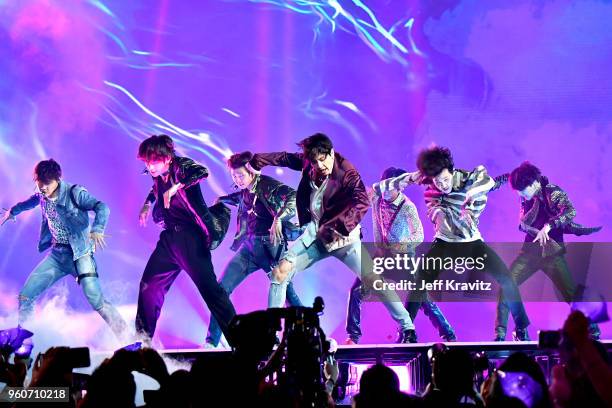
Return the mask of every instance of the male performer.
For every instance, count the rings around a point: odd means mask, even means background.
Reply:
[[[359,224],[369,207],[369,201],[365,187],[358,172],[350,162],[334,150],[331,140],[324,134],[318,133],[304,139],[298,145],[303,149],[302,153],[291,153],[283,152],[275,153],[255,154],[250,165],[257,171],[267,165],[287,167],[303,173],[297,191],[297,208],[300,225],[305,228],[305,232],[294,243],[284,256],[279,265],[273,269],[269,306],[282,307],[285,302],[287,286],[297,272],[304,270],[316,262],[330,256],[334,256],[346,265],[370,287],[374,287],[374,281],[382,279],[373,272],[372,261],[366,251],[362,251],[360,228]],[[377,291],[388,310],[401,327],[399,342],[416,342],[413,322],[395,293],[395,291]]]
[[[527,327],[529,323],[518,289],[508,269],[501,258],[483,242],[478,226],[479,218],[486,205],[488,192],[499,187],[504,180],[504,176],[494,179],[488,175],[484,166],[478,166],[471,172],[455,169],[453,159],[449,149],[442,147],[433,147],[421,151],[417,160],[418,172],[408,173],[380,183],[383,190],[389,190],[388,184],[396,185],[399,189],[416,182],[428,185],[425,194],[428,216],[434,224],[435,239],[425,258],[457,259],[461,257],[484,258],[484,270],[493,276],[501,286],[503,298],[507,301],[513,316],[516,328],[516,339],[521,340],[528,340]],[[421,289],[423,281],[430,282],[436,279],[441,271],[437,262],[431,262],[436,267],[428,268],[420,267],[416,273],[416,287]],[[415,317],[421,304],[426,298],[426,291],[416,290],[410,293],[408,307],[411,316]]]
[[[254,170],[249,163],[253,156],[251,152],[247,151],[233,155],[226,161],[232,178],[239,191],[220,197],[218,201],[238,208],[236,233],[231,249],[237,252],[227,265],[220,281],[221,286],[229,295],[250,274],[260,269],[270,274],[272,267],[277,264],[287,247],[287,238],[283,232],[283,226],[288,227],[294,226],[290,220],[296,213],[295,190],[273,178]],[[222,335],[216,320],[211,317],[206,343],[209,349],[217,346]],[[291,306],[302,306],[291,282],[287,288],[287,298]]]
[[[228,295],[218,283],[213,269],[210,248],[214,239],[211,220],[212,216],[203,198],[199,182],[209,175],[206,168],[190,159],[176,155],[172,139],[165,135],[154,135],[143,141],[139,147],[138,158],[145,162],[148,171],[153,179],[153,187],[140,214],[140,221],[143,226],[153,204],[152,216],[155,222],[163,227],[158,243],[147,264],[140,283],[140,287],[136,320],[136,330],[152,339],[166,294],[181,270],[185,270],[194,283],[229,342],[228,325],[236,313]]]
[[[388,257],[397,254],[406,254],[414,258],[416,248],[424,239],[423,227],[415,205],[403,192],[391,184],[385,184],[391,189],[382,191],[379,183],[375,183],[372,188],[372,216],[374,237],[376,245],[386,247],[389,252]],[[361,305],[364,288],[360,281],[357,277],[352,287],[349,297],[346,327],[348,335],[346,344],[357,344],[362,334],[360,325]],[[423,302],[421,307],[432,323],[438,330],[440,337],[446,341],[456,341],[456,336],[451,326],[437,305],[428,299]],[[391,166],[382,173],[381,180],[389,179],[406,173],[405,171]]]
[[[100,286],[94,255],[96,248],[103,249],[106,245],[104,231],[107,224],[110,211],[107,205],[93,197],[84,187],[63,181],[61,167],[54,159],[39,161],[34,170],[34,179],[39,191],[25,201],[18,203],[5,213],[0,221],[0,226],[21,213],[40,205],[43,214],[38,249],[41,252],[52,249],[30,274],[19,295],[19,326],[23,325],[32,315],[35,301],[42,293],[60,279],[68,275],[74,276],[91,306],[95,309],[111,328],[119,340],[128,340],[127,325],[114,306],[105,299]],[[95,212],[95,219],[90,229],[89,211]]]
[[[510,270],[514,280],[519,286],[540,269],[544,271],[559,291],[566,302],[571,302],[576,294],[576,285],[564,256],[565,252],[563,241],[563,234],[586,235],[599,231],[602,227],[590,228],[573,222],[576,212],[565,191],[556,185],[549,183],[548,178],[542,175],[540,169],[528,162],[524,162],[512,171],[509,178],[511,187],[517,192],[521,199],[520,222],[519,229],[526,233],[524,243],[520,253],[511,265]],[[500,296],[497,309],[496,341],[505,341],[508,316],[508,306]],[[598,338],[601,332],[596,324],[591,324],[590,330],[592,338]]]

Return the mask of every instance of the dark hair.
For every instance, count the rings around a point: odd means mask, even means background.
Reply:
[[[60,180],[62,175],[62,171],[60,166],[53,158],[41,161],[37,163],[34,169],[34,180],[47,184],[54,180]]]
[[[530,185],[535,181],[539,181],[542,176],[540,169],[529,162],[525,160],[521,165],[513,170],[510,175],[510,183],[512,188],[519,191],[524,189]]]
[[[417,167],[421,173],[428,177],[434,177],[440,174],[445,169],[451,172],[454,170],[454,163],[451,152],[448,148],[435,146],[422,150],[419,154],[417,160]]]
[[[303,151],[304,156],[311,161],[315,161],[319,155],[323,154],[325,155],[329,155],[333,149],[333,145],[329,137],[322,133],[317,133],[302,140],[297,144]]]
[[[252,160],[253,154],[249,151],[245,151],[243,152],[234,154],[227,159],[227,166],[232,169],[236,169],[244,166]]]
[[[382,364],[376,364],[364,371],[360,380],[360,394],[365,395],[370,394],[370,395],[374,394],[383,395],[390,392],[396,392],[400,390],[399,380],[397,374],[390,368]]]
[[[162,134],[163,135],[154,135],[146,139],[140,144],[138,152],[138,158],[145,161],[158,160],[162,160],[175,157],[174,142],[170,137]]]
[[[438,354],[434,360],[432,369],[433,373],[433,381],[437,389],[448,395],[460,396],[465,395],[472,395],[473,391],[473,378],[475,371],[473,359],[467,351],[458,349],[448,349]]]
[[[388,168],[384,170],[381,176],[380,180],[383,180],[391,178],[397,177],[405,173],[406,173],[406,171],[402,169],[394,167],[388,167]]]

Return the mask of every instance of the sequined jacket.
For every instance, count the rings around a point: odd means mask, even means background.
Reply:
[[[413,256],[416,248],[424,239],[423,227],[421,222],[415,205],[406,195],[401,192],[393,203],[387,203],[382,196],[376,194],[376,190],[372,190],[372,215],[374,239],[377,244],[389,245]]]
[[[564,234],[587,235],[599,231],[602,227],[587,227],[572,221],[576,215],[576,211],[564,190],[548,181],[547,177],[542,177],[540,181],[541,189],[539,193],[544,204],[543,208],[534,207],[538,198],[534,197],[530,200],[521,200],[520,224],[518,228],[522,231],[535,236],[531,223],[538,217],[534,212],[541,211],[546,211],[548,218],[547,222],[552,229],[561,229]]]
[[[264,175],[258,175],[256,182],[255,193],[258,200],[261,200],[271,213],[272,217],[279,217],[283,222],[287,222],[296,214],[296,193],[294,189],[271,177]],[[245,195],[249,193],[247,189],[242,189],[231,194],[219,197],[216,201],[229,205],[234,206],[238,208],[237,223],[237,229],[231,249],[236,251],[247,237],[247,228],[248,212],[245,206]]]

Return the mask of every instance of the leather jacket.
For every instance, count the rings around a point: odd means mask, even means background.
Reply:
[[[255,184],[255,193],[258,199],[265,203],[264,205],[270,212],[272,217],[279,217],[283,222],[283,224],[287,223],[296,214],[296,193],[294,189],[271,177],[264,175],[258,175]],[[237,223],[237,229],[231,249],[236,251],[247,237],[247,226],[248,212],[244,205],[245,197],[248,192],[246,188],[231,194],[219,197],[216,201],[238,208]]]

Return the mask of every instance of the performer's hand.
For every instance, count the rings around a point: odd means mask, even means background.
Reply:
[[[549,235],[548,234],[551,229],[550,225],[549,224],[545,224],[543,228],[538,232],[533,242],[539,242],[541,246],[544,246],[550,239]]]
[[[15,218],[12,214],[11,216],[10,210],[6,209],[2,209],[2,216],[0,219],[0,226],[4,225],[8,220],[16,221],[16,216]]]
[[[176,184],[174,184],[165,192],[163,196],[164,200],[164,208],[168,209],[169,207],[170,209],[170,201],[171,199],[183,185],[180,183]]]
[[[146,227],[147,219],[149,215],[151,206],[151,204],[147,202],[143,206],[140,211],[139,216],[139,225],[142,227]]]
[[[102,250],[107,246],[106,242],[105,241],[105,235],[102,233],[101,233],[94,232],[90,233],[90,238],[94,243],[94,250],[98,248]]]
[[[272,223],[270,230],[270,240],[272,241],[273,245],[277,245],[281,243],[283,239],[282,226],[282,222],[279,218],[275,217]]]

